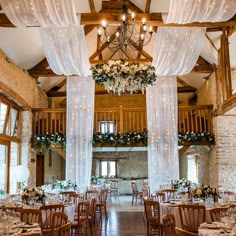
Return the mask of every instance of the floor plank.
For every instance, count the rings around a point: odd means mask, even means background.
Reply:
[[[96,224],[94,236],[146,236],[146,230],[144,216],[144,207],[142,203],[138,202],[132,206],[131,201],[131,196],[120,196],[119,200],[112,199],[112,202],[108,202],[108,221],[102,220],[104,221],[100,222],[99,217]]]

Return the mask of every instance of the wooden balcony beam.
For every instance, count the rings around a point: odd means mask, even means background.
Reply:
[[[47,96],[50,97],[66,97],[66,91],[53,91],[49,90],[51,91],[47,92]],[[196,89],[190,86],[185,86],[187,87],[178,87],[177,90],[178,93],[188,93],[195,92],[196,90]],[[95,95],[101,95],[108,94],[107,90],[97,90],[99,91],[95,91]],[[134,94],[140,94],[142,93],[140,89],[139,91],[136,91],[138,92]]]

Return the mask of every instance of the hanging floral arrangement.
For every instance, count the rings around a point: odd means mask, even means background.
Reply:
[[[128,94],[132,94],[140,90],[144,93],[145,88],[154,84],[156,80],[155,66],[140,64],[136,62],[128,62],[124,60],[119,60],[113,61],[111,60],[106,63],[102,64],[98,64],[91,68],[92,72],[93,79],[100,85],[104,85],[106,90],[110,93],[119,95]]]

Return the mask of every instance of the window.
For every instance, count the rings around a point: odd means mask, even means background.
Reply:
[[[14,177],[14,169],[19,163],[19,143],[20,143],[18,126],[20,110],[19,107],[14,104],[3,96],[0,96],[0,135],[1,133],[0,140],[0,189],[7,193],[17,193],[17,183]]]
[[[109,161],[105,160],[100,160],[99,163],[99,167],[98,165],[99,170],[98,173],[100,177],[116,177],[117,175],[117,161],[115,160],[110,161],[109,159]]]
[[[98,126],[100,134],[101,133],[116,133],[116,122],[112,121],[98,121]]]
[[[196,155],[189,155],[187,158],[187,173],[188,177],[187,179],[195,183],[198,183],[198,156]]]

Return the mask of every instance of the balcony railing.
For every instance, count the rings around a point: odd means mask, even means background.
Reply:
[[[146,109],[142,108],[125,108],[121,106],[118,108],[104,108],[95,109],[94,118],[94,130],[97,132],[141,132],[147,130],[147,126]],[[181,132],[204,132],[204,131],[212,133],[213,129],[212,124],[212,113],[213,105],[207,105],[205,106],[178,106],[178,131]],[[33,109],[33,135],[37,134],[54,133],[56,132],[66,134],[66,109]]]

